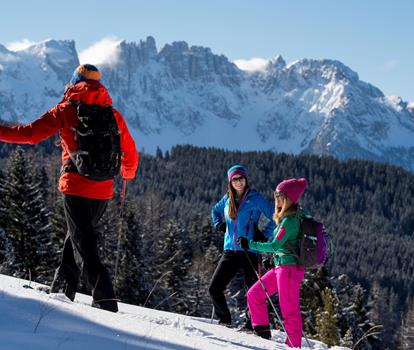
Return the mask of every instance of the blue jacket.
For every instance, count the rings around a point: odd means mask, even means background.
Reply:
[[[223,196],[221,200],[214,205],[211,214],[214,227],[217,228],[222,222],[226,221],[226,231],[224,239],[224,250],[235,250],[235,244],[238,251],[242,250],[237,241],[238,237],[245,237],[249,240],[253,240],[254,228],[260,218],[261,214],[265,215],[270,220],[262,233],[268,238],[272,238],[275,225],[272,219],[274,208],[262,195],[253,189],[248,189],[248,193],[244,198],[239,207],[237,216],[235,220],[233,220],[228,216],[229,204],[229,200],[227,194]]]

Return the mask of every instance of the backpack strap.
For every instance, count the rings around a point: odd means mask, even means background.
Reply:
[[[76,106],[80,106],[82,103],[80,101],[70,100],[66,100],[66,103]]]
[[[62,164],[60,174],[61,172],[61,175],[66,172],[78,172],[78,171],[75,165],[75,159],[76,151],[74,152],[70,152],[68,146],[60,136],[60,143],[62,143],[66,145],[67,153],[68,151],[69,156]],[[74,106],[78,107],[82,104],[80,101],[70,100],[66,100],[66,103]],[[70,129],[73,130],[75,134],[75,141],[77,136],[77,131],[74,127]]]
[[[299,264],[301,264],[301,260],[299,254],[300,244],[299,240],[300,238],[299,236],[303,229],[303,221],[298,214],[297,212],[295,215],[295,217],[299,220],[299,224],[298,241],[298,246],[296,250],[293,248],[291,244],[287,241],[286,240],[286,244],[289,249],[291,253],[296,259]]]

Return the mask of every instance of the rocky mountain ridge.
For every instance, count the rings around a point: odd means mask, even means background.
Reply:
[[[168,150],[172,145],[183,143],[243,150],[271,150],[296,154],[303,153],[330,155],[340,158],[361,158],[398,165],[414,171],[414,104],[393,96],[384,96],[380,89],[359,79],[358,74],[341,62],[333,60],[303,59],[287,64],[280,55],[270,60],[264,70],[253,72],[242,71],[223,55],[216,55],[208,48],[189,45],[182,41],[173,42],[158,50],[154,38],[150,37],[139,42],[120,42],[111,53],[111,59],[98,65],[102,73],[102,81],[112,96],[114,104],[124,115],[140,149],[153,153],[157,146]],[[79,60],[74,41],[47,40],[14,53],[0,44],[0,118],[16,122],[30,122],[61,99],[64,85],[69,79]]]

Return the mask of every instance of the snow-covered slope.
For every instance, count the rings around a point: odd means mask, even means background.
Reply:
[[[254,335],[241,332],[211,323],[210,320],[171,313],[124,304],[120,304],[120,311],[116,314],[90,307],[91,297],[78,294],[73,304],[62,294],[49,295],[35,289],[37,284],[31,282],[32,289],[25,288],[29,282],[0,274],[0,350],[19,350],[23,349],[38,350],[72,349],[83,350],[99,349],[103,350],[126,349],[174,349],[178,350],[201,349],[211,350],[216,349],[288,349],[283,343],[283,334],[277,331],[272,331],[272,340],[268,341]],[[312,349],[328,349],[323,343],[311,340]],[[332,347],[337,350],[348,349],[341,347]],[[306,342],[302,341],[303,349],[306,349]]]
[[[140,148],[153,153],[157,146],[167,149],[176,144],[188,143],[200,146],[210,146],[242,150],[272,150],[280,152],[322,154],[343,158],[353,157],[391,163],[414,171],[414,103],[406,103],[398,97],[386,96],[377,88],[359,79],[358,74],[339,61],[303,59],[287,64],[280,55],[269,61],[264,70],[253,72],[243,71],[224,56],[213,54],[209,48],[189,45],[185,42],[173,42],[158,50],[152,36],[138,43],[121,41],[109,51],[107,61],[101,59],[99,66],[103,73],[103,83],[108,87],[117,108],[124,114]],[[78,58],[73,41],[59,41],[49,40],[13,53],[0,45],[0,118],[23,122],[32,120],[61,99],[63,86],[78,63]]]

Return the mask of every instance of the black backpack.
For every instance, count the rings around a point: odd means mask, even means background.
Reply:
[[[288,244],[289,248],[298,260],[300,264],[309,269],[316,268],[322,266],[326,263],[328,252],[328,237],[324,225],[309,216],[300,217],[300,229],[298,239],[299,244],[298,251],[296,251]]]
[[[76,131],[77,148],[75,152],[70,152],[70,157],[67,162],[63,167],[64,171],[74,171],[87,178],[96,181],[102,181],[112,179],[119,174],[121,163],[121,157],[122,153],[120,143],[120,134],[112,108],[112,106],[104,106],[85,104],[75,101],[68,101],[76,106],[77,110],[78,124]]]

